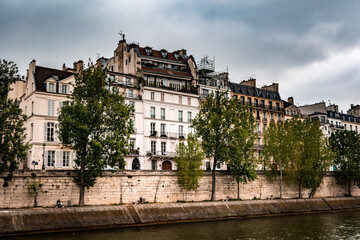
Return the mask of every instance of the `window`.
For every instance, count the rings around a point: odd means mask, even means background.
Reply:
[[[48,100],[48,116],[54,116],[54,100]]]
[[[178,112],[178,121],[182,122],[183,120],[183,113],[180,109]]]
[[[241,96],[240,99],[240,103],[243,104],[245,103],[245,100],[243,96]]]
[[[132,89],[127,89],[127,97],[130,98],[134,98],[133,91]]]
[[[261,131],[261,129],[260,124],[257,124],[257,132],[260,133]]]
[[[68,151],[63,151],[62,154],[62,166],[64,167],[68,167],[69,165],[69,158],[70,152]]]
[[[46,155],[45,158],[47,162],[46,161],[46,166],[50,167],[54,167],[55,157],[55,151],[47,151],[46,153],[47,157]]]
[[[256,111],[256,118],[259,119],[260,119],[260,112],[258,111]]]
[[[32,100],[31,107],[31,115],[35,114],[34,113],[34,102]]]
[[[135,102],[133,101],[129,101],[129,106],[132,107],[135,111]]]
[[[154,155],[156,155],[156,141],[151,141],[151,153]]]
[[[161,101],[164,102],[164,93],[161,93]]]
[[[272,109],[272,103],[273,102],[269,101],[269,109]]]
[[[191,112],[187,112],[188,122],[191,123],[192,121],[192,113]]]
[[[68,94],[68,86],[66,85],[61,85],[61,93],[66,94]]]
[[[155,119],[155,107],[151,107],[150,112],[150,117],[154,119]]]
[[[30,140],[34,139],[33,138],[33,123],[31,123],[30,132]]]
[[[136,158],[134,158],[132,162],[132,170],[140,170],[140,163],[138,159]]]
[[[254,103],[255,107],[258,107],[258,99],[254,99],[255,102]]]
[[[182,98],[183,97],[179,96],[179,104],[182,104]]]
[[[265,101],[263,100],[261,100],[261,104],[260,107],[263,108],[264,108],[265,104]]]
[[[166,131],[166,125],[165,124],[161,124],[161,137],[166,137],[166,134],[165,129]]]
[[[155,125],[156,127],[155,123],[151,123],[151,136],[155,136],[156,134]]]
[[[47,91],[50,92],[56,92],[55,85],[54,83],[48,83],[47,86]]]
[[[251,106],[252,99],[250,98],[248,98],[248,106]]]
[[[135,151],[135,140],[136,139],[132,138],[130,140],[130,146],[129,147],[130,153],[134,153]]]
[[[48,123],[45,123],[45,133],[44,140],[48,142],[54,142],[55,140],[55,124],[50,122],[46,122]]]
[[[281,119],[281,114],[278,114],[278,121],[282,120]]]
[[[161,108],[161,119],[164,120],[165,120],[165,109],[163,108]]]
[[[263,112],[263,119],[266,120],[266,112]]]
[[[273,121],[274,119],[274,114],[272,112],[270,115],[271,120]]]
[[[188,98],[188,105],[191,106],[191,98]]]
[[[166,155],[166,142],[161,142],[161,155]]]
[[[157,170],[157,160],[152,160],[152,170]]]
[[[276,103],[276,110],[280,110],[280,106],[279,103]]]
[[[179,137],[184,137],[183,128],[183,126],[181,125],[179,125]]]
[[[352,131],[352,125],[350,125],[350,131]]]
[[[155,93],[153,92],[151,92],[151,100],[154,100],[155,96]]]

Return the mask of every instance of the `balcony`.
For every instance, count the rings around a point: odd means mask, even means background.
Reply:
[[[158,135],[157,131],[151,131],[149,135],[149,137],[158,137]]]
[[[176,154],[176,152],[172,152],[158,151],[147,151],[146,154],[146,156],[150,157],[165,158],[174,158]]]
[[[142,98],[143,97],[139,94],[133,94],[127,93],[124,95],[126,97],[124,98],[135,99],[141,100]]]
[[[196,87],[187,86],[183,86],[179,84],[171,84],[167,86],[166,87],[163,83],[157,82],[151,82],[147,80],[144,81],[144,86],[159,88],[164,89],[181,92],[193,94],[198,94]]]
[[[159,137],[164,138],[181,139],[186,139],[186,134],[184,133],[168,132],[163,132],[151,131],[149,135],[149,137]]]
[[[139,154],[140,148],[136,148],[138,149],[130,149],[128,157],[129,156],[139,156]]]

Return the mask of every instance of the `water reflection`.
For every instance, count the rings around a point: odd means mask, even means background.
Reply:
[[[101,230],[61,233],[18,237],[12,237],[9,239],[16,240],[24,239],[31,240],[103,240],[136,240],[140,239],[153,240],[188,240],[192,239],[201,240],[215,240],[260,239],[289,239],[293,240],[302,239],[360,239],[360,210],[356,211],[350,211],[330,213],[316,213],[286,216],[264,217],[218,221],[173,224],[128,228],[123,228],[107,230]]]

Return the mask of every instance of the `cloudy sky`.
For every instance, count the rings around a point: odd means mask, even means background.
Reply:
[[[96,60],[98,54],[105,57],[111,57],[119,39],[118,31],[125,33],[128,42],[138,42],[142,46],[150,45],[155,49],[165,49],[172,51],[184,48],[198,61],[205,55],[216,58],[216,70],[229,70],[230,78],[234,83],[250,77],[255,77],[259,86],[276,82],[280,83],[280,93],[283,99],[293,95],[296,104],[301,105],[324,101],[338,104],[342,110],[346,111],[351,103],[360,105],[360,1],[306,0],[297,1],[269,0],[233,0],[225,1],[217,0],[209,1],[195,0],[121,1],[93,0],[82,1],[62,0],[0,0],[0,58],[15,61],[24,76],[29,63],[34,58],[38,65],[61,69],[63,63],[70,67],[74,61],[81,59],[87,62],[89,58]]]

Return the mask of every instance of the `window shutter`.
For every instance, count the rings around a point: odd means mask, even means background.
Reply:
[[[48,141],[47,140],[47,122],[45,122],[44,125],[44,142]]]
[[[56,151],[55,166],[58,168],[62,167],[62,156],[63,152],[61,151]]]
[[[71,154],[70,163],[70,167],[73,168],[75,167],[76,163],[75,164],[76,155],[76,151],[72,151]]]
[[[48,151],[45,151],[44,158],[45,159],[43,159],[45,164],[44,164],[46,168],[48,165]]]

